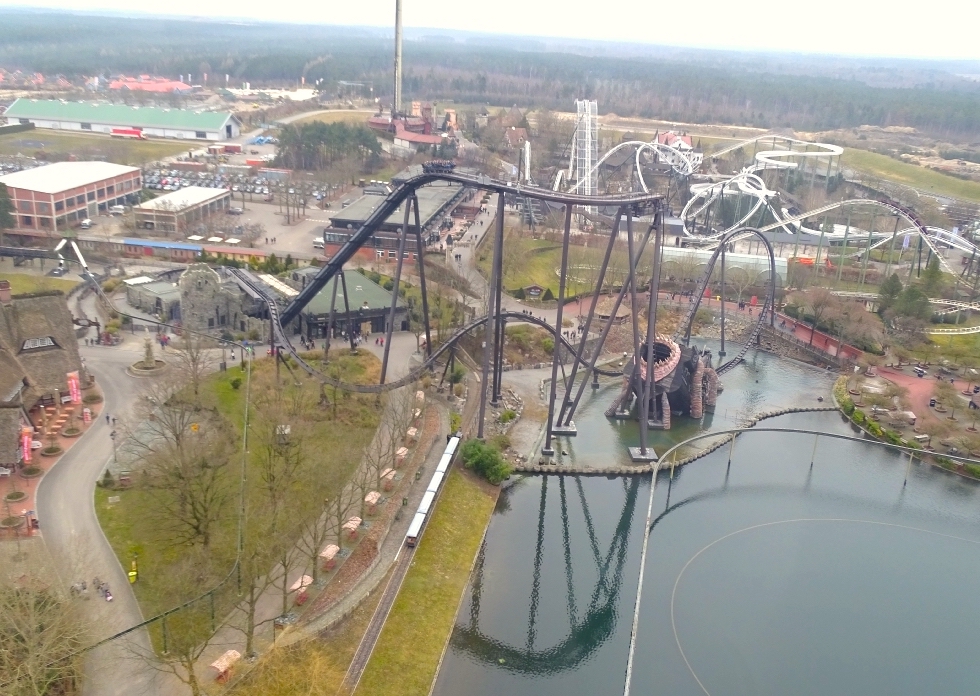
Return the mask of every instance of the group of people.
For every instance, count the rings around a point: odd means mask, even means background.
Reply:
[[[103,599],[110,602],[114,599],[107,583],[103,582],[97,577],[92,580],[92,585]],[[87,594],[88,584],[84,581],[72,583],[70,591],[73,596],[82,596],[87,598]]]
[[[316,346],[315,342],[312,338],[308,338],[301,335],[300,337],[300,341],[303,346],[306,350],[315,350]]]
[[[380,337],[380,336],[376,338],[375,344],[383,347],[385,342],[385,341],[384,337]]]
[[[265,241],[266,245],[270,244],[270,238],[266,236]],[[272,237],[271,242],[272,244],[276,244],[276,237]]]

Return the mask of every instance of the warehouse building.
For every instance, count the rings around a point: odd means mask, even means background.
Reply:
[[[144,137],[218,141],[239,137],[241,124],[231,112],[197,112],[189,110],[152,107],[131,106],[101,102],[74,102],[18,98],[13,102],[4,114],[8,125],[33,123],[37,128],[57,129],[112,134],[113,130],[137,131]],[[128,137],[134,137],[135,133],[129,133]]]
[[[56,231],[68,229],[74,222],[94,217],[100,213],[107,213],[113,206],[126,204],[135,201],[142,186],[141,172],[139,168],[103,162],[60,162],[0,176],[0,182],[6,185],[15,210],[17,228]]]
[[[169,193],[141,204],[134,208],[136,227],[167,232],[183,232],[191,229],[197,223],[215,214],[225,213],[230,206],[231,194],[230,190],[190,186]]]
[[[330,214],[331,225],[323,229],[324,255],[329,260],[364,223],[385,199],[379,195],[363,195],[348,206]],[[417,189],[416,193],[419,203],[419,219],[422,229],[423,244],[429,243],[429,236],[438,226],[443,217],[449,213],[463,196],[464,188],[455,184],[434,184]],[[356,259],[366,263],[396,260],[401,228],[404,222],[404,204],[380,224],[370,239],[356,253]],[[404,260],[416,261],[418,252],[415,234],[417,229],[413,212],[409,219],[408,234],[405,242]]]

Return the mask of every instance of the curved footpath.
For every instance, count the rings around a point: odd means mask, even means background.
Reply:
[[[103,534],[94,507],[94,487],[113,455],[110,427],[101,417],[43,478],[37,492],[37,513],[46,547],[73,575],[64,582],[84,580],[90,584],[95,576],[108,583],[114,597],[113,603],[105,602],[90,590],[85,614],[90,626],[89,643],[93,643],[140,623],[143,618],[134,594],[112,548]],[[165,684],[164,676],[149,667],[136,653],[149,649],[149,639],[145,630],[137,630],[130,637],[90,651],[86,657],[81,693],[102,696],[173,693]],[[80,351],[104,394],[104,414],[130,414],[138,385],[133,378],[125,376],[125,368],[134,361],[134,352],[123,347],[82,347]]]

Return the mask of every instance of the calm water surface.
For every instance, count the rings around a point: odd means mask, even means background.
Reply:
[[[980,640],[980,598],[972,586],[980,571],[980,491],[974,483],[914,464],[907,487],[902,487],[907,460],[873,445],[820,438],[812,470],[813,435],[749,434],[737,441],[730,470],[727,447],[658,481],[649,553],[646,564],[632,693],[676,696],[786,694],[976,694],[980,671],[969,653]],[[622,693],[649,491],[649,478],[559,477],[526,477],[501,496],[436,684],[435,694],[562,696]],[[727,374],[715,421],[741,418],[746,411],[794,405],[827,393],[829,377],[808,368],[763,355]],[[583,408],[577,420],[581,434],[564,445],[579,462],[625,461],[625,445],[635,444],[636,424],[610,424],[601,414],[608,401],[601,390]],[[769,427],[815,428],[830,433],[853,434],[837,414],[793,414],[764,422]],[[678,434],[657,434],[659,450]],[[685,425],[688,437],[700,426]]]

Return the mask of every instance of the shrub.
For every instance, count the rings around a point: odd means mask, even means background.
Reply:
[[[508,423],[515,419],[517,415],[515,411],[511,409],[505,409],[500,415],[499,419],[501,423]]]
[[[899,445],[902,443],[902,439],[901,435],[897,432],[889,430],[885,430],[883,434],[886,440],[892,444]]]
[[[460,451],[461,456],[466,467],[471,469],[492,484],[499,484],[511,474],[511,468],[503,459],[500,453],[495,447],[476,439],[472,439],[465,442]]]
[[[545,353],[549,355],[553,353],[555,345],[554,339],[550,337],[547,337],[541,340],[541,346]]]
[[[112,488],[114,485],[114,479],[109,469],[106,469],[103,476],[101,484],[103,488]]]
[[[461,427],[461,414],[454,412],[450,412],[450,432],[455,433],[459,431]]]
[[[523,288],[518,288],[511,293],[513,297],[519,300],[525,299],[525,293]]]
[[[957,469],[957,464],[952,460],[946,457],[938,456],[940,457],[936,457],[936,463],[943,468],[947,470],[954,471]]]
[[[511,447],[511,441],[507,434],[500,434],[493,437],[488,443],[499,452],[503,452]]]
[[[864,425],[867,419],[865,415],[862,411],[853,409],[853,403],[852,406],[852,412],[851,417],[854,423],[858,425]]]
[[[457,364],[452,371],[449,376],[449,380],[450,384],[454,385],[458,384],[463,381],[466,373],[464,367],[458,364]]]
[[[239,389],[242,383],[242,379],[240,377],[236,377],[232,379],[231,378],[230,383],[231,387],[235,390]]]
[[[555,298],[553,293],[550,288],[546,288],[542,296],[542,301],[553,301]]]
[[[852,399],[848,397],[844,397],[839,400],[840,406],[842,410],[846,415],[850,416],[855,413],[855,406]]]
[[[883,433],[881,426],[877,423],[873,421],[868,421],[867,426],[868,431],[875,437],[882,437]]]
[[[970,464],[965,464],[964,468],[967,473],[975,478],[980,478],[980,465]]]

